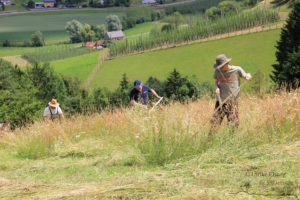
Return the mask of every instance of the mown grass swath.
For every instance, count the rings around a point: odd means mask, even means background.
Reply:
[[[92,52],[93,50],[83,47],[76,47],[72,45],[62,45],[58,46],[51,46],[44,48],[38,48],[24,54],[22,56],[31,62],[48,62],[52,61],[66,58],[80,55]]]
[[[239,14],[221,18],[217,20],[213,21],[209,20],[205,18],[194,18],[190,24],[188,28],[180,28],[180,29],[168,32],[162,32],[158,35],[152,36],[145,35],[147,36],[142,35],[138,38],[131,39],[127,39],[113,43],[110,47],[110,53],[112,57],[129,54],[155,48],[162,47],[168,45],[177,44],[210,37],[221,34],[242,30],[275,22],[279,20],[279,16],[277,12],[269,10],[256,9],[258,10],[254,10],[245,12]]]

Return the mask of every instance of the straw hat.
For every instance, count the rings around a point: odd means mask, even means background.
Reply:
[[[232,59],[231,58],[227,58],[225,54],[221,54],[219,55],[218,55],[216,59],[216,63],[214,64],[214,68],[217,69],[218,69],[222,68],[225,64],[229,63]]]
[[[58,107],[59,105],[59,104],[56,99],[53,98],[48,104],[49,106],[54,107]]]

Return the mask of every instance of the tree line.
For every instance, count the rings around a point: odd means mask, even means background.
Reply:
[[[63,77],[58,74],[51,68],[49,64],[36,64],[30,68],[23,70],[16,66],[12,66],[8,61],[0,60],[0,113],[0,121],[9,120],[12,129],[23,126],[34,121],[42,116],[42,112],[50,99],[54,97],[58,99],[64,112],[68,115],[81,114],[89,114],[109,109],[114,109],[120,107],[125,107],[129,105],[129,93],[133,86],[129,81],[125,73],[120,80],[119,86],[114,92],[104,88],[96,88],[91,90],[87,90],[81,87],[80,81],[76,78],[71,78]],[[165,96],[168,101],[185,101],[197,99],[206,94],[212,95],[212,85],[209,83],[199,83],[196,78],[190,78],[182,76],[177,70],[173,70],[165,81],[161,81],[154,77],[150,77],[145,83],[154,88],[161,95]]]
[[[80,114],[86,115],[99,112],[106,110],[113,110],[122,107],[126,107],[130,105],[129,93],[133,87],[132,80],[129,80],[126,74],[123,74],[117,88],[113,91],[103,88],[96,88],[89,90],[83,88],[78,78],[63,77],[54,71],[49,64],[36,64],[25,70],[21,70],[18,66],[13,66],[8,62],[0,59],[0,121],[9,121],[12,129],[28,125],[36,120],[41,119],[43,110],[47,105],[50,99],[54,97],[57,98],[66,116],[70,116]],[[184,76],[174,69],[165,80],[160,80],[155,77],[150,77],[143,83],[154,89],[158,94],[165,97],[164,103],[177,101],[183,103],[197,100],[205,96],[213,97],[213,82],[201,82],[194,76],[190,77]],[[250,89],[258,94],[262,94],[263,82],[265,81],[264,76],[260,71],[255,76]],[[153,97],[150,94],[150,101]]]

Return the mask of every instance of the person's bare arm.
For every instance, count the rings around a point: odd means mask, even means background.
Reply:
[[[62,120],[64,119],[64,115],[63,112],[59,114],[59,119]]]
[[[159,98],[157,99],[163,98],[161,97],[157,94],[155,90],[151,89],[150,88],[151,93],[157,98]]]
[[[215,79],[215,93],[216,95],[220,94],[220,91],[218,85],[218,81],[219,80]]]
[[[248,81],[252,79],[252,77],[250,73],[246,73],[240,66],[239,68],[240,72],[240,76],[241,76],[247,80],[248,80]]]

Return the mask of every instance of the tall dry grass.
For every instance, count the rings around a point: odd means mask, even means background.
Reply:
[[[77,116],[73,118],[65,120],[61,123],[37,122],[29,127],[9,132],[2,133],[0,144],[0,150],[8,148],[16,150],[16,157],[22,158],[37,159],[54,155],[59,148],[65,148],[79,140],[85,140],[99,138],[104,139],[108,137],[110,142],[116,145],[129,145],[139,153],[145,160],[149,164],[156,164],[161,165],[165,163],[180,159],[186,159],[217,147],[229,148],[238,151],[241,149],[268,143],[278,143],[292,141],[300,138],[300,90],[290,93],[282,93],[267,95],[262,98],[250,97],[240,97],[239,102],[240,124],[239,129],[234,129],[227,125],[225,120],[216,133],[211,137],[207,136],[210,129],[209,121],[213,113],[214,103],[214,99],[206,98],[192,103],[184,104],[176,103],[158,108],[153,112],[149,113],[147,109],[140,108],[120,109],[113,112],[104,112],[98,115],[86,116]]]

